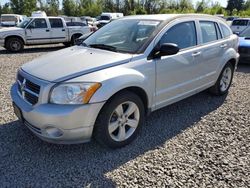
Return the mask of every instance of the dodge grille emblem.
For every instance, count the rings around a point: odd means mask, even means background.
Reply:
[[[26,83],[26,79],[24,79],[20,86],[21,94],[23,98],[25,97],[25,93]]]

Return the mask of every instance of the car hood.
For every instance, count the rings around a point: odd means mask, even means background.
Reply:
[[[100,70],[121,64],[128,63],[133,56],[130,54],[125,54],[113,52],[108,51],[99,49],[89,48],[81,46],[74,46],[69,48],[68,48],[54,52],[48,54],[35,59],[30,62],[23,65],[22,70],[29,74],[41,79],[53,82],[59,82],[73,78],[81,75],[90,73],[91,72]]]
[[[23,28],[15,27],[2,27],[0,30],[0,34],[4,34],[10,32],[21,32],[25,30]]]
[[[239,45],[240,47],[244,46],[245,47],[249,47],[250,49],[250,37],[246,39],[245,37],[239,37]]]

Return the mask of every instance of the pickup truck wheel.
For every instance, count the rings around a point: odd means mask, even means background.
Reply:
[[[76,44],[76,39],[77,39],[83,35],[80,34],[74,34],[71,38],[71,46],[77,45]]]
[[[6,49],[12,52],[18,52],[23,50],[24,46],[23,41],[21,39],[17,38],[10,38],[8,39],[7,39],[6,43],[5,47],[6,45]]]
[[[135,94],[131,92],[123,92],[123,93],[115,95],[112,99],[107,102],[101,111],[97,119],[96,124],[94,130],[94,136],[97,141],[101,144],[110,148],[119,148],[124,146],[132,142],[136,137],[144,121],[144,107],[143,103],[140,98]]]
[[[228,62],[223,69],[215,85],[213,86],[209,89],[210,93],[214,94],[215,95],[219,95],[217,96],[223,95],[227,93],[231,85],[233,77],[234,71],[234,65],[233,67],[232,63]]]

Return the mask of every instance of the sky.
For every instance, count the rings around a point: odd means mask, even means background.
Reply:
[[[227,1],[229,0],[212,0],[213,2],[217,2],[216,1],[220,3],[222,6],[226,7],[227,5]],[[9,2],[9,0],[0,0],[0,4],[2,5],[6,3],[7,2]],[[192,0],[194,5],[196,5],[196,2],[200,0]]]

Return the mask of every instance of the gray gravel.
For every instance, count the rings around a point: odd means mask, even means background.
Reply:
[[[13,113],[9,93],[10,87],[14,80],[17,69],[24,63],[36,57],[63,47],[57,45],[52,47],[30,48],[19,54],[9,54],[0,47],[0,148],[0,187],[113,187],[117,186],[124,187],[250,187],[250,83],[250,66],[241,65],[236,73],[233,85],[228,96],[220,97],[213,97],[204,92],[153,113],[147,120],[139,138],[125,148],[114,150],[103,149],[94,140],[90,143],[70,146],[48,144],[33,136],[29,130],[19,123]]]

